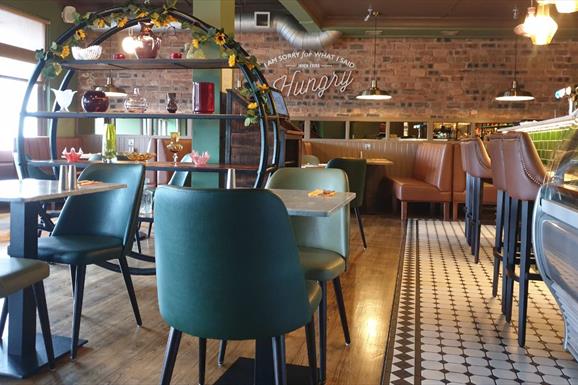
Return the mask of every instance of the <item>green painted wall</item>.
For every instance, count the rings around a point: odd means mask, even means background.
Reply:
[[[537,132],[529,133],[530,136],[537,150],[539,156],[543,163],[543,164],[548,165],[553,159],[556,149],[558,149],[562,142],[575,132],[578,127],[569,127],[567,128]]]

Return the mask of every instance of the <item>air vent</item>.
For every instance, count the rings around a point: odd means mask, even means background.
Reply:
[[[262,28],[270,28],[270,20],[271,20],[270,16],[270,12],[254,12],[254,19],[255,27]]]

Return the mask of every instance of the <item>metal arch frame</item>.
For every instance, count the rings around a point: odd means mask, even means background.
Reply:
[[[266,84],[265,77],[257,67],[250,69],[244,64],[238,65],[249,85],[249,89],[255,101],[258,105],[261,148],[259,165],[254,184],[255,188],[262,187],[268,174],[276,170],[279,166],[281,147],[280,149],[279,131],[280,125],[270,93],[266,95],[267,105],[266,107],[259,96],[260,91],[255,84],[255,80]],[[24,142],[24,121],[27,115],[27,107],[33,87],[37,82],[46,63],[43,57],[38,63],[28,83],[21,108],[16,146],[17,154],[17,168],[21,170],[22,177],[26,179],[29,175]],[[184,21],[206,32],[213,27],[189,14],[171,8],[167,13],[180,21]],[[98,44],[106,40],[113,35],[142,21],[148,20],[150,18],[145,17],[129,20],[121,29],[117,26],[111,28],[96,38],[91,44]],[[58,118],[51,119],[49,136],[51,160],[56,160],[58,156],[57,151],[57,134]],[[87,26],[88,22],[84,21],[73,26],[56,39],[55,42],[60,45],[72,37],[76,31]],[[113,7],[93,13],[91,19],[105,17],[113,13],[124,12],[125,7]],[[270,122],[273,130],[273,151],[272,162],[268,165],[268,157],[269,153],[267,135]],[[68,69],[59,86],[59,90],[65,90],[76,71]],[[53,102],[53,111],[59,111],[60,107]],[[246,51],[238,45],[241,54],[248,56]],[[233,48],[227,44],[226,48]],[[269,115],[267,106],[271,112]]]

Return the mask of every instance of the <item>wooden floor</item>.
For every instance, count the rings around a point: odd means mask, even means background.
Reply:
[[[131,384],[138,385],[158,384],[168,329],[158,312],[155,277],[133,277],[143,320],[143,327],[136,326],[121,275],[92,266],[88,269],[80,336],[89,340],[88,344],[79,350],[79,357],[73,362],[67,357],[58,360],[55,371],[45,370],[29,379],[23,380],[0,379],[0,385],[102,384]],[[363,250],[356,223],[352,217],[351,268],[341,277],[351,332],[352,345],[345,347],[332,289],[329,291],[328,384],[378,385],[380,380],[391,313],[400,246],[403,231],[399,220],[380,216],[366,216],[364,220],[369,249]],[[70,335],[72,302],[69,274],[67,267],[54,265],[46,284],[52,332],[59,335]],[[196,384],[198,363],[196,338],[184,335],[173,377],[173,384]],[[220,368],[216,366],[217,341],[208,341],[207,384],[213,384],[238,356],[252,357],[254,344],[250,342],[231,342],[228,347],[225,366]],[[304,330],[298,330],[287,337],[287,362],[296,364],[307,365]],[[0,255],[5,255],[9,235],[6,229],[7,216],[0,217]]]

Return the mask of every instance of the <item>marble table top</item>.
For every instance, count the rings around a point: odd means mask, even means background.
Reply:
[[[119,189],[126,188],[127,184],[118,184],[99,182],[93,184],[81,186],[75,189],[69,190],[61,190],[58,186],[58,181],[52,180],[25,179],[21,180],[4,180],[0,181],[0,202],[24,202],[47,201],[61,199],[69,196],[82,195]]]
[[[329,216],[355,199],[356,194],[352,192],[336,192],[334,196],[330,197],[308,197],[308,191],[302,190],[293,190],[271,189],[271,191],[281,198],[287,208],[289,216],[300,216],[327,217]]]

